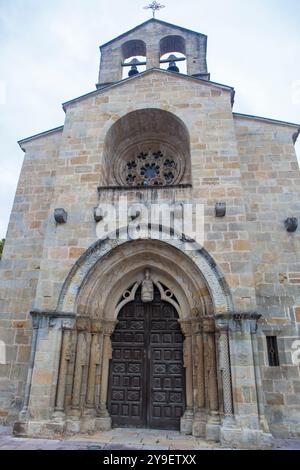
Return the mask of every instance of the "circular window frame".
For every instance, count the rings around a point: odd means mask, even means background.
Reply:
[[[185,162],[186,158],[182,151],[166,140],[167,139],[157,138],[150,138],[137,141],[120,149],[115,159],[113,169],[113,175],[117,185],[128,187],[147,187],[151,188],[164,187],[170,187],[177,184],[182,180],[185,170]],[[177,165],[175,177],[170,184],[167,183],[159,185],[141,185],[129,184],[126,179],[128,175],[125,170],[127,163],[137,160],[139,154],[143,153],[152,154],[159,151],[163,153],[165,159],[170,158],[175,161]]]

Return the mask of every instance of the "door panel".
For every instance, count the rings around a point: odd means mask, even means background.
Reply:
[[[142,303],[139,290],[135,301],[124,306],[118,317],[119,322],[112,337],[113,356],[110,366],[109,392],[108,407],[114,426],[127,427],[148,427],[156,429],[180,429],[180,419],[184,412],[185,406],[185,386],[183,362],[183,337],[178,320],[177,312],[172,305],[161,301],[159,293],[156,289],[154,302],[147,304]]]

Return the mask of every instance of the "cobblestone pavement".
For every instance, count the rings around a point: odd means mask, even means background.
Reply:
[[[214,443],[210,443],[190,436],[183,436],[179,432],[167,431],[124,429],[117,429],[107,432],[98,433],[91,435],[83,435],[61,440],[32,439],[24,438],[16,438],[11,435],[11,429],[4,427],[0,427],[0,450],[86,450],[96,445],[98,449],[109,450],[212,450],[224,450],[225,448]],[[281,440],[277,439],[275,442],[274,449],[283,450],[300,450],[300,440],[288,439]]]

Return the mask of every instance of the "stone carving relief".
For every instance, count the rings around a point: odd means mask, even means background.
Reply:
[[[145,272],[145,278],[142,283],[142,288],[141,297],[143,302],[145,303],[152,302],[154,298],[154,286],[150,276],[150,271],[148,268]]]

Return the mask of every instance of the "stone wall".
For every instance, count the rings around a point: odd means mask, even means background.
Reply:
[[[266,319],[260,327],[259,355],[261,363],[268,419],[274,432],[285,434],[298,431],[294,420],[299,419],[299,368],[292,365],[291,358],[293,342],[299,336],[298,329],[300,301],[299,294],[299,234],[290,235],[284,230],[283,220],[290,215],[300,217],[299,188],[300,176],[291,139],[296,127],[273,124],[232,115],[232,88],[158,70],[150,70],[142,75],[95,92],[65,104],[66,114],[64,130],[22,144],[26,152],[24,164],[10,223],[3,259],[0,263],[1,334],[8,345],[8,365],[0,366],[1,376],[0,412],[4,418],[12,404],[20,405],[27,371],[31,328],[28,322],[28,312],[33,308],[43,311],[56,310],[64,281],[80,256],[97,240],[96,227],[93,212],[101,197],[112,202],[128,192],[104,188],[112,161],[105,160],[105,139],[110,128],[117,120],[138,109],[157,108],[172,113],[183,122],[189,131],[192,187],[147,189],[147,197],[151,200],[167,201],[171,198],[202,203],[205,208],[205,234],[204,247],[213,258],[225,278],[230,291],[235,312],[260,312]],[[265,335],[279,331],[279,340],[281,368],[267,368]],[[255,408],[254,390],[241,389],[241,379],[235,389],[235,401],[238,409],[244,409],[248,402]],[[67,224],[57,225],[53,217],[54,208],[64,208],[68,214]],[[215,204],[221,201],[227,202],[226,218],[215,218]],[[53,386],[54,370],[50,378],[42,375],[36,393],[50,380]],[[132,201],[141,197],[139,191],[131,191]],[[246,346],[251,350],[249,332]],[[253,360],[248,358],[247,366],[252,367]],[[256,376],[252,370],[251,381]]]
[[[61,136],[61,130],[22,145],[26,152],[10,219],[3,256],[0,262],[0,339],[6,343],[6,365],[0,365],[0,419],[6,419],[11,407],[13,415],[21,407],[24,391],[24,381],[26,380],[31,340],[31,324],[29,312],[32,307],[35,296],[43,250],[43,245],[49,214],[49,208],[54,190],[58,149]]]
[[[235,139],[235,128],[231,110],[231,88],[219,87],[207,82],[202,82],[188,77],[184,78],[162,71],[150,71],[137,78],[97,92],[82,100],[77,100],[66,104],[67,115],[58,159],[59,169],[52,211],[57,207],[64,207],[68,213],[68,223],[56,228],[54,223],[48,227],[45,249],[35,306],[40,309],[55,309],[62,284],[75,261],[96,239],[96,226],[93,217],[93,209],[98,203],[97,186],[107,184],[104,178],[107,173],[104,157],[104,145],[107,132],[118,119],[135,110],[154,107],[174,113],[187,127],[190,133],[193,188],[192,194],[188,188],[181,196],[182,200],[191,198],[205,206],[206,216],[206,237],[204,246],[213,257],[226,277],[233,294],[235,309],[248,310],[255,309],[255,295],[250,252],[240,174],[239,154]],[[226,219],[215,219],[215,203],[225,198],[228,208]],[[155,191],[160,194],[162,190],[156,188]]]
[[[236,115],[235,120],[240,154],[247,220],[253,263],[258,311],[264,315],[265,323],[261,328],[260,353],[263,375],[263,384],[267,409],[267,415],[272,432],[282,435],[294,435],[300,431],[300,399],[299,395],[300,385],[299,366],[293,364],[292,355],[295,351],[293,344],[300,339],[299,331],[300,279],[300,237],[299,232],[288,234],[284,227],[284,222],[287,217],[300,217],[300,174],[293,141],[296,130],[288,126],[248,118]],[[269,367],[266,352],[266,339],[268,335],[278,335],[280,367]]]

